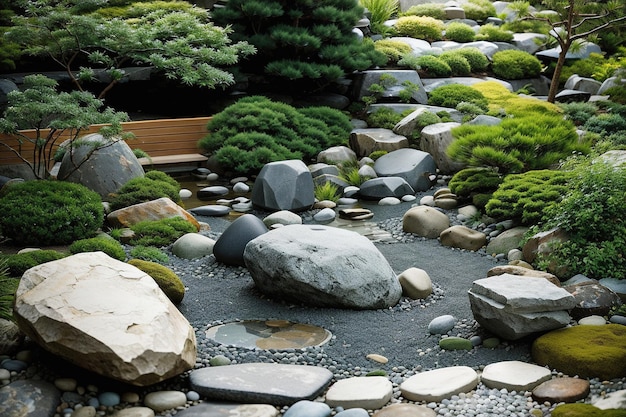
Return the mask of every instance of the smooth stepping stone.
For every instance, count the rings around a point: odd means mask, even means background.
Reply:
[[[400,389],[403,397],[409,400],[414,401],[439,402],[444,399],[463,392],[468,392],[474,389],[478,385],[479,377],[477,373],[471,368],[467,366],[453,366],[433,370],[420,373],[409,378],[400,385]]]
[[[330,407],[326,404],[321,402],[317,402],[306,400],[301,400],[291,406],[283,415],[283,417],[328,417],[331,415],[331,411]]]
[[[312,366],[263,363],[249,363],[205,368],[192,371],[189,377],[191,389],[197,392],[202,396],[211,399],[244,403],[256,403],[278,405],[289,405],[304,399],[312,400],[320,394],[329,384],[333,376],[332,372],[324,368]]]
[[[130,408],[122,409],[118,411],[113,415],[116,417],[154,417],[155,415],[154,411],[147,407],[132,407]]]
[[[436,417],[437,413],[433,410],[425,406],[405,403],[397,403],[386,407],[373,413],[372,417]]]
[[[585,398],[590,394],[590,384],[587,379],[567,377],[562,377],[546,381],[540,384],[532,390],[532,398],[541,403],[548,402],[553,404],[563,402],[568,403],[572,403]]]
[[[393,388],[392,384],[387,377],[379,376],[372,376],[370,377],[356,377],[340,380],[334,383],[329,389],[326,394],[326,403],[332,407],[355,408],[361,408],[373,410],[381,408],[388,403],[392,396],[393,392]]]
[[[621,390],[606,394],[605,398],[600,398],[592,402],[592,405],[598,408],[603,410],[614,409],[626,409],[626,390]]]
[[[340,218],[350,220],[363,220],[372,218],[374,215],[374,213],[367,209],[362,209],[356,208],[354,209],[340,209],[338,212]]]
[[[232,417],[236,416],[255,417],[275,417],[279,415],[279,411],[274,406],[267,404],[239,404],[229,403],[206,402],[190,407],[176,413],[176,417]],[[314,414],[312,417],[316,417]]]
[[[180,406],[184,406],[186,404],[187,398],[184,392],[178,391],[156,391],[147,394],[144,399],[144,405],[157,412],[173,409]]]
[[[530,391],[541,383],[551,379],[551,371],[544,367],[519,361],[504,361],[487,365],[484,369],[481,375],[481,382],[485,385],[490,388],[500,389],[504,388],[510,391]]]
[[[201,200],[206,200],[226,195],[229,193],[229,188],[222,186],[208,186],[210,187],[205,187],[197,191],[197,198]]]
[[[230,213],[231,210],[229,206],[224,205],[220,204],[216,204],[212,205],[207,205],[201,206],[187,210],[193,214],[204,216],[215,217],[224,216]]]
[[[369,417],[368,411],[362,408],[354,408],[346,410],[338,412],[340,413],[335,414],[335,417]]]
[[[61,393],[53,384],[44,381],[36,380],[18,380],[0,388],[0,416],[39,417],[46,417],[54,415],[58,404]]]

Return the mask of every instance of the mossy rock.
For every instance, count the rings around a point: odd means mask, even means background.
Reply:
[[[177,306],[183,299],[185,292],[185,288],[183,283],[176,273],[169,268],[155,262],[136,259],[132,259],[127,263],[136,267],[151,276],[169,299]]]
[[[533,343],[531,352],[533,360],[540,365],[545,365],[571,376],[576,375],[587,378],[597,377],[603,380],[626,377],[626,326],[615,324],[609,324],[602,326],[577,326],[555,330],[545,334],[536,339]]]
[[[441,339],[439,343],[440,348],[447,350],[472,350],[473,346],[471,340],[459,337],[446,337],[448,338]]]
[[[603,410],[589,404],[577,403],[571,404],[563,404],[556,407],[551,413],[552,417],[626,417],[626,410],[620,409],[615,409]]]

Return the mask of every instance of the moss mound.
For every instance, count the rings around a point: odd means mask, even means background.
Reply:
[[[155,262],[136,259],[132,259],[127,263],[136,267],[151,276],[165,294],[172,302],[173,304],[177,305],[182,301],[185,292],[185,288],[183,283],[176,273],[169,268]]]
[[[617,409],[603,410],[589,404],[577,403],[573,404],[563,404],[556,407],[552,412],[552,417],[626,417],[626,410]]]
[[[541,336],[533,342],[531,353],[534,361],[541,365],[547,365],[552,369],[556,369],[568,375],[590,378],[597,377],[603,380],[607,380],[615,378],[621,378],[626,376],[626,326],[615,324],[610,324],[603,326],[576,326],[552,331]]]

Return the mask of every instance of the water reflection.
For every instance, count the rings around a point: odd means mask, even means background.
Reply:
[[[317,326],[292,322],[285,320],[249,320],[220,325],[209,328],[205,333],[208,338],[222,344],[252,349],[276,349],[276,350],[324,345],[331,338],[331,333],[327,330]]]

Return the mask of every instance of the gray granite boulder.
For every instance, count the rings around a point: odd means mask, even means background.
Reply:
[[[432,156],[426,152],[410,148],[404,148],[389,153],[378,158],[375,163],[374,168],[379,177],[401,177],[416,191],[427,191],[432,185],[431,175],[436,175],[437,171],[437,166]]]
[[[472,312],[475,319],[481,326],[502,338],[509,340],[516,340],[530,335],[568,326],[571,318],[568,312],[577,304],[574,296],[564,289],[557,286],[545,279],[505,274],[475,280],[468,293]]]
[[[615,307],[619,307],[622,303],[621,299],[614,291],[594,280],[593,281],[563,286],[563,288],[573,295],[576,299],[576,303],[575,307],[571,309],[570,314],[574,319],[579,320],[582,318],[594,315],[603,316],[607,316],[610,310]]]
[[[263,293],[271,297],[323,307],[362,309],[378,309],[391,307],[397,304],[402,294],[401,286],[393,270],[383,255],[368,238],[350,230],[318,225],[288,225],[262,235],[250,241],[246,246],[244,253],[245,264],[251,274],[257,288]]]
[[[393,85],[387,86],[381,96],[383,98],[399,98],[401,91],[407,89],[402,84],[406,82],[411,82],[419,87],[412,95],[413,100],[418,103],[425,104],[428,102],[428,98],[419,75],[416,70],[391,70],[387,69],[385,70],[369,70],[358,73],[354,78],[353,82],[354,96],[356,100],[360,100],[365,96],[371,96],[370,88],[374,84],[381,84],[381,76],[392,76],[396,81]]]
[[[309,209],[315,203],[314,190],[314,185],[311,173],[305,164],[300,160],[287,160],[268,163],[264,166],[259,173],[253,187],[251,198],[252,204],[256,207],[268,211],[277,211],[281,210],[302,211]]]
[[[462,124],[455,122],[447,122],[445,123],[437,123],[424,127],[421,132],[420,149],[430,154],[434,160],[437,167],[441,173],[448,174],[457,172],[466,167],[466,164],[457,162],[451,159],[447,154],[447,149],[455,139],[452,134],[451,130]]]
[[[238,266],[244,266],[244,251],[247,244],[255,238],[267,232],[268,229],[261,219],[252,214],[244,214],[231,223],[218,238],[213,247],[213,253],[217,261],[227,265]]]
[[[354,129],[350,135],[349,142],[351,147],[359,157],[369,156],[373,151],[385,151],[390,152],[399,149],[409,147],[409,142],[407,137],[394,133],[391,129],[377,128],[368,128],[366,129]]]
[[[358,195],[365,200],[380,200],[387,197],[392,197],[401,198],[406,195],[414,195],[415,191],[405,179],[400,177],[380,177],[376,178],[370,179],[361,184]]]
[[[109,141],[98,133],[86,135],[80,139],[83,144],[67,150],[63,158],[57,175],[58,179],[81,184],[96,192],[104,199],[108,199],[110,194],[116,192],[131,179],[144,176],[143,168],[127,143],[122,140],[118,140],[107,146],[102,145]]]
[[[586,77],[582,77],[576,74],[574,74],[568,78],[564,86],[564,89],[568,89],[582,91],[588,93],[592,95],[597,94],[599,90],[602,85],[602,83],[592,78]]]
[[[320,163],[335,164],[339,164],[352,161],[357,159],[356,153],[353,150],[346,146],[335,146],[324,150],[319,153],[317,157],[317,162]]]

